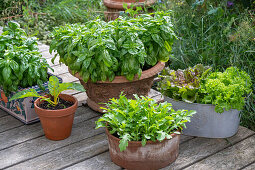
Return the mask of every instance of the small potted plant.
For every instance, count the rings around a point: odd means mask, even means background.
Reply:
[[[53,33],[53,40],[50,46],[50,52],[55,51],[59,54],[61,63],[65,63],[69,68],[70,72],[81,81],[87,92],[88,98],[87,102],[90,107],[97,111],[101,111],[99,103],[104,103],[108,102],[110,98],[118,97],[123,90],[128,98],[132,98],[134,94],[147,96],[150,90],[154,78],[164,67],[164,62],[168,61],[171,53],[171,49],[175,36],[171,22],[170,13],[157,12],[154,16],[148,15],[141,15],[136,18],[120,18],[107,23],[98,19],[93,21],[89,21],[84,25],[76,24],[63,26],[57,29]]]
[[[165,100],[173,104],[173,109],[180,109],[180,108],[196,110],[197,114],[192,117],[191,122],[187,123],[187,127],[183,132],[184,134],[194,136],[214,138],[224,138],[232,136],[237,132],[240,120],[240,110],[245,106],[245,98],[251,91],[251,79],[248,74],[234,67],[230,67],[223,72],[212,72],[208,67],[204,67],[200,64],[192,68],[188,68],[184,70],[179,70],[175,71],[168,68],[165,69],[160,76],[162,79],[158,84],[159,89],[165,96]]]
[[[19,92],[14,95],[10,100],[13,100],[21,98],[30,97],[35,97],[39,98],[35,102],[34,107],[35,105],[35,110],[39,117],[41,121],[42,126],[44,130],[45,135],[48,139],[55,140],[62,140],[70,136],[75,112],[78,106],[78,102],[76,98],[70,95],[60,93],[65,90],[70,90],[85,91],[82,85],[75,83],[59,83],[58,77],[52,76],[49,79],[49,94],[44,96],[40,96],[34,89],[30,89]]]
[[[152,5],[156,3],[156,0],[103,0],[104,4],[107,8],[107,12],[105,14],[105,19],[106,17],[108,21],[113,20],[119,17],[119,13],[120,11],[124,11],[128,9],[134,9],[145,10],[143,11],[149,10],[151,13],[153,10],[151,8]]]
[[[98,119],[96,128],[106,127],[106,133],[108,138],[110,155],[113,162],[123,168],[130,169],[157,169],[165,167],[176,160],[179,151],[180,131],[185,127],[185,123],[189,121],[191,116],[196,112],[194,111],[180,110],[175,111],[170,103],[165,102],[159,104],[154,100],[147,97],[139,97],[134,94],[135,100],[127,99],[122,93],[118,99],[113,98],[106,104],[107,108],[103,108],[106,113],[102,117]]]
[[[15,22],[8,22],[8,26],[3,29],[3,32],[0,36],[0,98],[0,107],[7,111],[9,113],[21,120],[25,123],[29,123],[38,120],[38,118],[34,112],[32,98],[24,101],[22,99],[10,102],[9,99],[17,92],[26,88],[31,88],[35,89],[40,93],[39,87],[43,89],[47,88],[48,75],[47,72],[48,68],[50,68],[46,61],[38,51],[37,39],[34,37],[29,38],[23,29],[21,29],[19,24]]]

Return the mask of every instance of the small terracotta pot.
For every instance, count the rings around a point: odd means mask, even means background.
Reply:
[[[35,111],[39,117],[46,137],[47,138],[51,140],[62,140],[70,136],[71,133],[74,116],[76,110],[78,105],[78,102],[76,98],[70,95],[64,94],[60,94],[59,97],[64,100],[67,101],[74,103],[72,106],[65,109],[55,110],[49,110],[43,109],[37,106],[42,102],[39,97],[35,102],[34,107],[35,105]]]
[[[125,11],[124,7],[123,9],[123,4],[126,3],[128,8],[130,8],[133,3],[135,8],[138,6],[144,8],[149,8],[148,10],[150,13],[154,11],[148,7],[150,7],[157,1],[155,0],[103,0],[104,4],[107,8],[107,12],[105,12],[105,17],[107,21],[114,20],[119,17],[119,12],[121,11]]]
[[[156,0],[103,0],[105,6],[109,8],[115,9],[119,9],[124,10],[123,5],[125,3],[126,3],[128,8],[133,4],[136,6],[142,6],[140,7],[146,6],[150,6],[156,2]]]
[[[175,134],[171,134],[172,139],[166,139],[161,142],[157,141],[155,142],[151,141],[147,141],[146,145],[143,147],[140,141],[134,141],[128,142],[128,146],[127,149],[121,152],[119,148],[119,143],[120,139],[110,134],[106,127],[106,132],[108,139],[109,150],[111,159],[114,163],[123,168],[131,170],[154,170],[159,169],[165,167],[174,162],[177,158],[179,154],[180,135]]]
[[[163,70],[165,63],[161,62],[158,62],[155,66],[149,69],[142,72],[140,79],[139,80],[137,74],[132,82],[126,79],[126,77],[122,76],[116,76],[114,80],[112,82],[108,81],[99,81],[95,83],[89,81],[85,83],[79,73],[76,73],[74,76],[78,78],[86,90],[87,96],[88,96],[87,103],[89,107],[96,111],[101,112],[103,111],[99,108],[104,106],[105,105],[100,103],[106,103],[112,98],[118,98],[122,91],[125,94],[127,98],[131,98],[134,99],[133,93],[134,94],[136,94],[140,96],[148,96],[148,94],[151,88],[153,81],[155,77],[159,72]],[[70,70],[68,71],[72,74]]]

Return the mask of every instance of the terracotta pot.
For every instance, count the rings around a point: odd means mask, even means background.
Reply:
[[[70,136],[71,133],[74,116],[76,110],[78,105],[78,102],[76,98],[70,95],[64,94],[60,94],[60,98],[66,101],[69,101],[74,103],[72,106],[65,109],[55,110],[49,110],[43,109],[37,106],[42,102],[39,97],[35,102],[35,111],[38,115],[40,119],[46,138],[50,139],[51,140],[62,140]]]
[[[103,0],[104,4],[107,8],[107,12],[105,13],[105,17],[107,20],[108,21],[113,20],[119,17],[119,13],[120,11],[124,11],[123,4],[126,3],[128,8],[130,8],[133,3],[135,7],[138,6],[142,7],[142,8],[146,7],[147,8],[153,5],[156,1],[157,0]],[[153,12],[154,11],[149,9],[149,12]]]
[[[162,62],[158,62],[155,66],[147,70],[142,72],[140,79],[138,79],[138,76],[135,76],[134,80],[132,81],[127,80],[126,77],[122,76],[116,76],[114,80],[112,82],[106,81],[105,82],[99,81],[95,83],[90,82],[89,80],[86,84],[82,79],[78,72],[74,76],[78,78],[86,90],[87,96],[88,96],[87,103],[89,107],[96,111],[101,112],[103,111],[99,108],[105,105],[100,103],[106,103],[112,98],[118,98],[121,92],[123,91],[127,98],[134,98],[133,94],[136,94],[144,96],[148,96],[148,94],[151,88],[155,75],[161,71],[162,71],[165,65],[166,64]],[[68,71],[72,74],[70,70]]]
[[[165,167],[174,162],[177,158],[179,154],[180,135],[175,134],[171,134],[172,139],[166,139],[161,142],[157,141],[158,142],[148,141],[144,147],[140,141],[132,141],[128,143],[128,148],[120,153],[119,144],[120,139],[110,134],[106,127],[106,132],[108,139],[109,149],[111,160],[120,167],[132,170],[154,170]]]

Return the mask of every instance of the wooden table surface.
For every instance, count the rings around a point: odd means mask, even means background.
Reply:
[[[31,125],[25,125],[18,120],[1,110],[0,111],[0,169],[26,170],[53,169],[90,169],[94,170],[109,169],[109,170],[122,169],[110,161],[107,139],[103,129],[95,130],[95,122],[102,114],[93,111],[85,105],[87,96],[86,93],[80,93],[74,90],[70,90],[65,93],[72,94],[78,98],[79,102],[79,107],[77,110],[71,136],[65,140],[59,141],[51,141],[45,138],[42,128],[39,122]],[[255,132],[240,126],[238,132],[235,136],[225,139],[210,139],[186,136],[182,135],[181,140],[179,157],[173,164],[168,167],[164,168],[165,170],[172,169],[201,169],[205,170],[210,169],[240,169],[251,170],[255,169]],[[60,66],[56,58],[56,64],[51,64],[55,70],[54,74],[59,76],[66,82],[78,82],[78,80],[69,74],[65,65]],[[49,63],[53,55],[49,54],[47,45],[40,44],[40,50]],[[150,96],[157,98],[162,97],[154,91],[151,91]]]

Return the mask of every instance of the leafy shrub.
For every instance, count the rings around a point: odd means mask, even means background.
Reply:
[[[168,67],[164,69],[159,77],[161,77],[163,81],[160,81],[158,85],[158,89],[165,95],[176,100],[182,100],[189,103],[192,103],[196,101],[199,101],[199,97],[198,92],[200,88],[200,79],[203,79],[207,74],[210,70],[210,68],[209,67],[205,67],[201,64],[198,64],[192,68],[188,68],[184,70],[179,69],[175,71],[176,70],[170,70],[170,68]]]
[[[125,150],[128,145],[128,141],[142,141],[142,145],[144,146],[147,140],[156,141],[162,141],[167,138],[168,139],[172,138],[170,134],[175,133],[179,134],[179,129],[180,131],[184,127],[186,122],[190,121],[190,116],[195,115],[195,111],[180,110],[176,111],[171,106],[171,104],[166,102],[158,104],[155,100],[145,97],[140,97],[140,98],[136,95],[133,96],[137,99],[134,100],[128,99],[123,95],[121,94],[119,99],[111,99],[109,103],[106,104],[107,108],[103,108],[106,113],[102,117],[98,119],[96,128],[107,127],[110,133],[116,136],[121,139],[120,142],[119,147],[121,151]]]
[[[142,15],[136,18],[121,18],[107,23],[98,19],[98,20],[89,21],[84,25],[76,24],[63,26],[57,29],[53,33],[54,40],[51,43],[50,48],[50,52],[55,51],[60,55],[60,62],[65,63],[74,73],[78,71],[86,83],[89,79],[94,82],[102,80],[103,81],[107,80],[112,81],[116,75],[125,76],[128,80],[132,80],[137,73],[139,78],[143,70],[147,69],[155,65],[159,61],[168,61],[170,55],[171,47],[175,38],[175,35],[172,27],[170,13],[157,12],[153,17],[149,15]]]
[[[4,31],[0,37],[0,85],[7,94],[13,91],[16,91],[19,86],[26,88],[26,87],[31,86],[37,84],[43,88],[42,83],[48,80],[47,70],[49,67],[46,60],[42,58],[40,53],[38,52],[38,48],[36,38],[28,38],[24,30],[20,28],[19,24],[15,22],[9,22],[7,27],[2,30]]]
[[[230,67],[224,72],[214,72],[209,75],[201,84],[201,87],[200,92],[205,94],[203,100],[202,98],[202,103],[216,105],[215,110],[220,113],[224,112],[224,108],[227,111],[231,109],[235,109],[239,110],[243,109],[243,108],[245,104],[245,99],[250,92],[252,91],[251,88],[251,79],[247,73],[243,71],[240,71],[238,68],[234,67]]]

